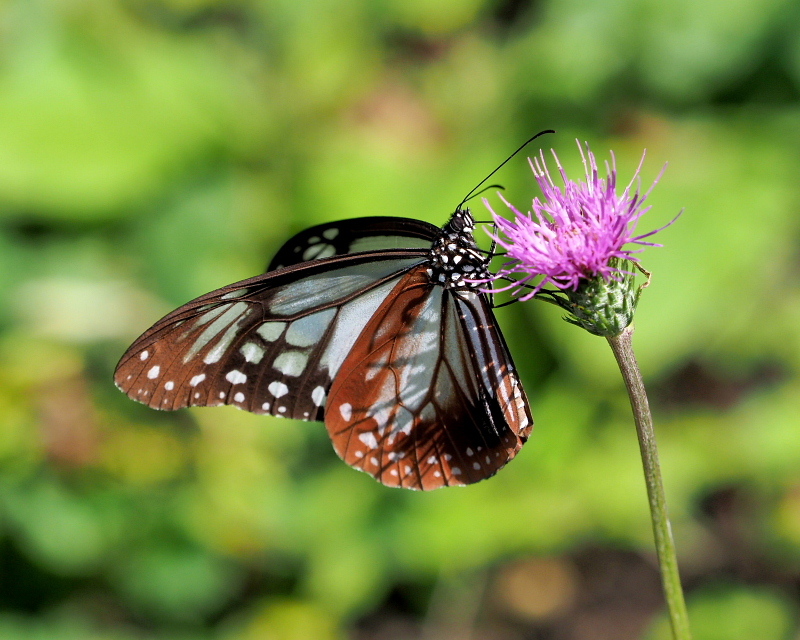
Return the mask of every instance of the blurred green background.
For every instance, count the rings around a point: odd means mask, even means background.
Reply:
[[[625,184],[646,147],[645,186],[670,162],[641,227],[647,231],[686,211],[643,258],[655,277],[639,308],[635,343],[652,395],[668,498],[697,640],[796,640],[800,600],[800,6],[785,0],[7,0],[0,2],[0,639],[420,640],[615,640],[667,638],[641,470],[628,402],[606,343],[562,322],[556,308],[536,303],[513,305],[498,313],[530,397],[537,427],[519,457],[493,479],[474,486],[422,494],[389,489],[338,461],[322,425],[259,417],[227,407],[158,413],[128,400],[110,382],[116,361],[131,341],[165,312],[201,293],[260,272],[282,241],[308,224],[371,214],[411,216],[441,225],[464,194],[524,139],[545,127],[559,130],[541,143],[556,149],[570,172],[580,168],[575,138],[586,139],[602,160],[613,149]],[[538,193],[522,155],[496,176],[521,209]]]

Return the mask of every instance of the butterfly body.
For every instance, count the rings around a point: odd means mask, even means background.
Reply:
[[[115,382],[127,395],[156,409],[230,404],[251,412],[325,422],[337,454],[350,465],[368,473],[386,485],[426,490],[449,485],[468,484],[491,476],[514,456],[528,437],[533,423],[522,386],[479,280],[488,278],[488,260],[479,250],[473,237],[474,221],[468,210],[458,209],[442,229],[418,220],[399,218],[371,218],[318,225],[295,236],[280,249],[267,273],[206,294],[167,315],[135,341],[116,367]]]
[[[450,289],[467,289],[480,290],[482,283],[489,279],[488,260],[478,249],[473,237],[474,221],[468,210],[457,210],[434,241],[430,251],[430,266],[428,274],[434,284]]]

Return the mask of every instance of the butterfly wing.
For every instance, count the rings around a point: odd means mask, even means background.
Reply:
[[[427,254],[417,251],[397,251],[336,257],[307,263],[241,281],[200,297],[170,313],[137,339],[123,356],[115,372],[115,384],[130,397],[157,409],[171,410],[194,405],[212,406],[229,403],[251,412],[320,421],[331,381],[367,322],[407,271],[422,262]]]
[[[330,390],[324,419],[338,455],[350,465],[368,473],[385,485],[427,490],[444,486],[469,484],[492,476],[514,456],[528,438],[533,422],[524,392],[484,294],[462,291],[455,292],[431,284],[424,266],[415,268],[402,278],[373,315],[343,363]]]
[[[288,240],[279,250],[268,266],[268,271],[300,263],[306,261],[359,252],[403,248],[414,248],[429,249],[434,239],[441,233],[441,229],[429,223],[415,219],[383,216],[350,219],[317,225],[300,232]]]

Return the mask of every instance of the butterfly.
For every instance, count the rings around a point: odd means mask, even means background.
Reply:
[[[114,382],[126,395],[155,409],[172,410],[190,406],[232,405],[250,412],[325,423],[336,453],[349,465],[367,473],[385,485],[420,490],[471,484],[492,476],[518,453],[534,426],[528,400],[481,283],[490,279],[491,256],[481,251],[474,240],[475,220],[464,204],[498,170],[533,140],[553,130],[545,130],[528,139],[465,197],[442,229],[421,220],[395,217],[367,217],[317,225],[295,235],[281,247],[264,274],[226,286],[194,299],[164,317],[139,337],[123,355],[115,371]]]
[[[317,225],[294,236],[279,250],[266,273],[202,295],[164,317],[138,338],[122,357],[115,372],[115,384],[131,398],[159,410],[230,404],[253,413],[324,422],[338,454],[346,463],[373,476],[384,485],[423,490],[473,483],[492,476],[516,455],[529,436],[533,423],[529,404],[487,296],[474,281],[488,278],[489,257],[480,251],[474,239],[475,221],[468,209],[458,208],[443,228],[409,218],[371,217]]]

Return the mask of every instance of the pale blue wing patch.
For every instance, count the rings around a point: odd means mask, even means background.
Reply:
[[[308,347],[319,342],[331,321],[337,313],[336,309],[331,308],[309,315],[292,322],[286,333],[286,342],[292,346],[301,347]],[[368,292],[367,296],[372,295]]]
[[[395,277],[338,307],[334,307],[284,322],[266,321],[239,341],[242,346],[222,363],[222,370],[229,370],[224,379],[231,385],[220,384],[210,387],[209,401],[231,404],[250,411],[307,420],[322,420],[328,390],[339,367],[371,316],[400,279]],[[261,355],[258,363],[248,361],[247,356]]]
[[[386,283],[364,294],[351,303],[344,306],[338,313],[331,338],[328,342],[320,360],[320,364],[335,375],[366,324],[397,283],[398,279]]]
[[[317,307],[330,304],[354,294],[397,271],[407,269],[420,262],[419,257],[402,260],[371,262],[341,268],[332,273],[316,274],[276,288],[268,306],[269,312],[278,316],[290,316],[304,311],[311,307]]]
[[[332,380],[363,328],[409,267],[420,262],[420,257],[382,261],[340,268],[268,289],[238,288],[199,306],[186,305],[191,311],[177,310],[158,323],[132,346],[118,366],[114,381],[131,397],[159,409],[174,409],[186,406],[230,404],[249,411],[308,420],[321,420]]]

